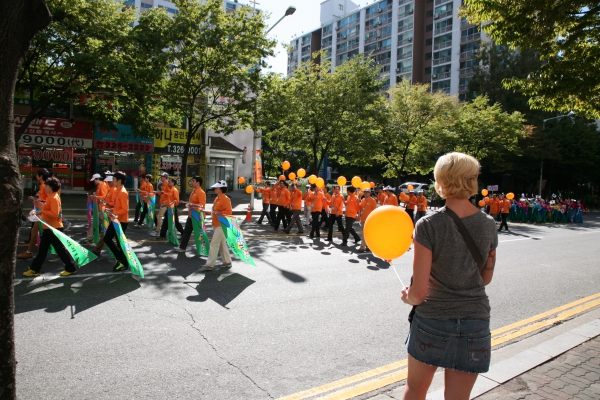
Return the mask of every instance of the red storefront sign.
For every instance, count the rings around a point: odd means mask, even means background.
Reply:
[[[91,148],[93,144],[93,126],[85,122],[54,118],[37,118],[30,123],[18,143],[23,144],[43,146]],[[15,132],[19,129],[26,119],[26,116],[20,115],[15,115]]]
[[[65,163],[72,162],[73,156],[72,148],[62,149],[44,150],[33,148],[19,146],[19,156],[26,156],[31,157],[33,161],[48,161],[60,163]]]
[[[95,140],[95,149],[110,150],[130,151],[135,152],[147,152],[149,153],[153,151],[153,145],[151,144],[137,143],[116,141],[106,140]]]

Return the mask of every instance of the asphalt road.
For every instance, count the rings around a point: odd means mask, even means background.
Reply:
[[[15,290],[18,373],[18,393],[20,399],[162,399],[166,398],[215,399],[265,399],[282,397],[406,358],[404,343],[408,328],[406,317],[411,308],[400,301],[401,284],[389,265],[370,254],[356,253],[357,247],[340,247],[339,235],[332,246],[303,237],[270,234],[267,227],[245,222],[243,226],[257,268],[235,260],[232,269],[203,274],[195,273],[206,261],[196,255],[192,241],[186,253],[174,253],[172,245],[149,238],[146,229],[126,231],[148,275],[143,280],[126,273],[111,274],[112,260],[106,256],[81,268],[77,276],[57,278],[63,266],[55,256],[49,256],[43,268],[43,278],[19,280],[30,261],[18,261]],[[514,225],[511,234],[501,233],[496,272],[488,291],[492,308],[492,330],[575,300],[599,292],[600,220],[593,217],[592,221],[577,225],[549,226]],[[405,283],[411,278],[411,251],[392,263]],[[84,237],[84,220],[77,220],[69,233],[75,240]],[[22,227],[21,240],[29,230]]]

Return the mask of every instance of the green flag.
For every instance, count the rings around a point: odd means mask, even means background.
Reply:
[[[126,237],[125,236],[121,226],[118,221],[113,221],[113,225],[115,229],[117,239],[128,261],[129,266],[132,273],[141,277],[144,278],[144,271],[142,266],[139,260],[136,255],[133,251]]]
[[[99,219],[98,212],[98,205],[96,201],[95,200],[92,204],[92,222],[93,242],[98,245],[99,239],[99,228],[98,217]]]
[[[168,242],[169,242],[177,246],[181,245],[180,244],[177,235],[175,227],[175,214],[174,207],[170,207],[167,211],[167,216],[168,226],[167,224],[168,231],[167,236]]]
[[[208,256],[209,252],[210,242],[206,230],[205,221],[203,213],[192,209],[190,212],[192,223],[194,235],[195,242],[198,255],[204,256]]]
[[[146,223],[152,231],[153,228],[154,230],[154,225],[155,205],[155,197],[151,197],[150,200],[147,201],[147,205],[148,211],[146,215]]]
[[[236,257],[240,258],[243,261],[251,265],[256,266],[249,252],[247,245],[240,229],[234,217],[219,216],[218,218],[224,233],[227,243],[229,247]]]
[[[86,249],[75,241],[60,231],[52,227],[45,222],[41,220],[39,221],[48,228],[52,230],[55,235],[60,241],[73,258],[74,261],[78,268],[96,259],[97,257],[94,253]]]

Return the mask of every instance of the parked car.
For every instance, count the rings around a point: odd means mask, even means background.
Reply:
[[[407,182],[400,185],[399,188],[402,192],[407,193],[409,192],[408,187],[409,185],[413,186],[413,189],[416,193],[421,190],[425,191],[429,189],[429,184],[425,183],[411,182]]]

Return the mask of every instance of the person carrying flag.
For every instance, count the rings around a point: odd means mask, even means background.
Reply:
[[[289,234],[294,223],[296,223],[298,227],[298,233],[304,233],[303,226],[300,218],[300,214],[302,209],[302,204],[303,196],[302,192],[298,189],[296,184],[291,184],[291,210],[293,214],[291,221],[288,226],[284,231],[287,234]]]
[[[210,244],[210,248],[207,263],[200,271],[209,272],[213,270],[217,258],[220,250],[224,264],[219,267],[226,269],[231,268],[232,264],[226,239],[220,222],[217,216],[224,215],[232,215],[232,207],[230,198],[225,194],[227,191],[227,185],[226,181],[222,180],[211,186],[217,195],[211,211],[212,216],[213,236]]]
[[[150,236],[159,237],[163,223],[166,222],[164,217],[168,207],[169,202],[171,201],[169,195],[171,190],[168,184],[169,176],[166,172],[162,172],[160,176],[161,185],[160,189],[160,206],[158,211],[156,214],[156,218],[157,218],[154,231],[150,233]]]
[[[363,227],[362,233],[362,238],[361,245],[358,252],[364,252],[368,250],[366,246],[366,242],[364,238],[364,225],[367,218],[373,210],[374,211],[377,207],[377,201],[371,195],[371,189],[365,189],[363,193],[364,197],[361,201],[359,205],[358,209],[360,213],[360,222]]]
[[[153,192],[154,190],[152,183],[151,184],[152,178],[152,174],[147,174],[143,177],[145,184],[144,189],[140,193],[142,198],[143,206],[140,217],[136,224],[134,220],[134,227],[139,228],[144,224],[145,219],[148,212],[149,204],[155,195]]]
[[[184,230],[179,220],[178,214],[177,207],[180,201],[178,189],[175,186],[177,181],[173,178],[169,178],[167,184],[169,189],[169,193],[168,195],[169,201],[167,204],[167,208],[173,208],[174,212],[174,224],[176,229],[179,233],[183,234]],[[160,238],[166,238],[167,231],[168,227],[168,221],[167,223],[163,223],[160,232]]]
[[[133,223],[136,224],[138,223],[140,215],[140,212],[145,204],[144,198],[142,194],[142,193],[147,192],[147,184],[146,179],[144,174],[140,178],[139,189],[135,189],[137,195],[138,195],[139,199],[136,205],[134,218]]]
[[[101,201],[105,198],[109,190],[108,184],[102,180],[102,176],[99,174],[94,174],[90,180],[95,183],[96,188],[96,192],[91,196],[91,200],[97,204],[97,208],[99,213],[104,209]],[[93,243],[93,235],[95,227],[90,225],[87,234],[86,239],[80,242],[83,244],[88,244]],[[101,225],[101,221],[98,217],[98,228],[100,237],[103,237],[104,233]]]
[[[114,174],[111,173],[110,175],[106,175],[104,181],[108,186],[108,191],[104,199],[99,202],[104,205],[101,210],[105,210],[106,207],[111,208],[114,206],[115,198],[116,200],[117,191],[114,185]],[[93,251],[93,252],[98,258],[105,244],[104,237],[104,230],[100,226],[100,237],[99,241]],[[103,216],[99,216],[99,223],[102,224]]]
[[[50,177],[50,173],[45,167],[37,171],[36,178],[40,184],[40,188],[35,198],[31,196],[29,199],[34,201],[34,206],[38,207],[42,207],[48,196],[45,190],[45,181]],[[39,222],[34,222],[31,227],[30,234],[30,239],[28,243],[29,245],[27,250],[17,255],[17,259],[26,259],[33,258],[33,251],[37,244],[37,238],[39,231]]]
[[[203,179],[199,176],[194,176],[191,181],[194,189],[190,195],[188,205],[188,215],[181,239],[180,246],[174,249],[179,252],[185,252],[190,238],[193,231],[193,226],[191,210],[197,210],[198,212],[202,212],[206,205],[206,194],[202,188]]]
[[[262,201],[263,209],[261,215],[256,223],[261,225],[265,216],[266,216],[269,224],[272,225],[271,214],[270,216],[269,210],[271,198],[271,193],[272,189],[270,187],[270,182],[266,181],[265,183],[265,187],[261,188],[256,188],[255,190],[260,193],[261,193],[262,197]]]
[[[127,230],[128,224],[129,198],[128,192],[124,186],[126,178],[126,174],[122,172],[116,172],[113,177],[115,195],[114,202],[111,207],[106,209],[107,213],[112,221],[118,220],[124,233]],[[116,237],[116,232],[113,223],[110,223],[105,233],[104,240],[107,246],[113,253],[117,261],[113,268],[113,271],[122,271],[128,269],[128,261],[123,249],[122,250],[120,242]]]

